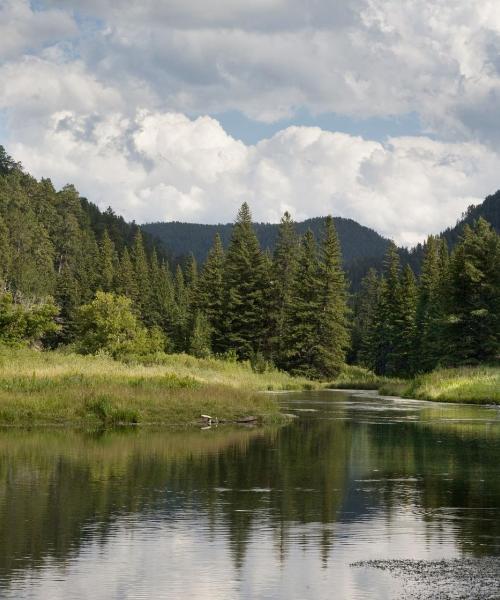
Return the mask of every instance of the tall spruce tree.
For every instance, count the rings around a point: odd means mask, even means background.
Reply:
[[[210,326],[211,334],[211,347],[213,352],[218,353],[222,353],[224,349],[224,322],[225,318],[224,295],[224,252],[220,236],[217,232],[213,245],[209,252],[201,274],[198,296],[198,305],[201,311],[205,314]]]
[[[105,229],[99,245],[99,286],[102,291],[109,292],[114,290],[117,265],[117,255],[115,249],[114,244],[109,236],[107,229]]]
[[[416,365],[415,349],[416,325],[417,288],[414,274],[410,266],[406,265],[401,279],[398,312],[396,320],[395,341],[393,365],[393,373],[402,376],[409,376],[414,373]]]
[[[185,282],[185,278],[182,266],[177,265],[174,283],[175,305],[174,330],[173,340],[177,351],[183,352],[187,352],[189,348],[191,329],[191,325],[189,317],[189,292]]]
[[[151,293],[151,289],[149,264],[144,245],[141,231],[138,229],[135,235],[131,253],[131,258],[136,289],[137,290],[136,297],[133,299],[141,317],[144,322],[149,325],[153,324],[153,316],[149,313]]]
[[[116,287],[119,294],[126,296],[134,302],[137,298],[139,293],[136,278],[135,280],[134,268],[130,256],[130,254],[127,247],[125,247],[121,256],[118,269]]]
[[[395,244],[391,242],[384,259],[384,275],[380,282],[379,291],[379,296],[375,319],[370,341],[372,360],[371,366],[376,373],[382,375],[393,375],[397,373],[396,350],[398,331],[398,317],[401,311],[400,266],[399,256]]]
[[[500,238],[484,219],[480,219],[471,227],[465,226],[461,239],[451,256],[449,285],[447,331],[449,358],[453,364],[471,364],[495,359],[498,355],[500,347]]]
[[[442,355],[443,340],[442,336],[443,332],[442,327],[443,322],[442,303],[442,277],[440,253],[444,251],[437,237],[430,235],[424,247],[424,255],[420,279],[416,315],[416,338],[415,342],[416,354],[415,370],[425,372],[434,369],[437,365]]]
[[[370,367],[373,363],[373,350],[371,346],[373,339],[372,332],[375,322],[377,309],[379,298],[379,279],[376,270],[371,268],[361,282],[361,287],[360,291],[357,295],[356,299],[352,341],[354,359],[360,364],[366,367]]]
[[[270,277],[271,281],[270,291],[271,295],[269,306],[271,357],[278,367],[286,366],[286,342],[287,334],[286,330],[287,320],[286,316],[291,303],[299,249],[299,239],[295,228],[295,224],[290,214],[286,211],[281,220],[278,232],[278,236],[274,252]]]
[[[261,351],[265,333],[265,326],[264,313],[266,308],[264,304],[264,293],[266,282],[266,271],[263,256],[252,224],[250,210],[248,204],[244,203],[239,210],[226,257],[224,273],[226,323],[225,348],[235,350],[240,359],[248,359],[256,353]]]
[[[345,277],[343,269],[340,245],[332,217],[328,216],[325,221],[325,226],[321,248],[321,255],[319,276],[321,286],[319,290],[318,337],[316,348],[316,367],[318,372],[323,378],[334,377],[338,374],[345,361],[346,352],[349,346],[350,338],[348,329],[347,312],[347,293]]]
[[[312,232],[308,230],[301,241],[293,285],[291,301],[286,314],[285,339],[285,368],[290,372],[312,378],[317,378],[321,376],[317,369],[318,319],[322,304],[322,299],[320,293],[321,285],[317,243]]]

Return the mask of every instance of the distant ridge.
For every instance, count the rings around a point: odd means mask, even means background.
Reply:
[[[225,247],[229,244],[233,223],[209,225],[178,222],[159,222],[142,225],[142,229],[162,241],[165,248],[175,256],[183,256],[192,253],[199,263],[203,263],[218,231]],[[346,264],[358,259],[383,256],[390,241],[373,230],[359,224],[354,220],[337,217],[333,219],[341,242],[344,260]],[[278,224],[256,223],[254,225],[262,249],[274,250],[278,232]],[[310,228],[317,237],[321,235],[324,217],[317,217],[297,223],[297,232],[302,235]]]

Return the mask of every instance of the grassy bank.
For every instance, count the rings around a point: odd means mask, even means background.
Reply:
[[[255,393],[261,390],[303,389],[311,386],[310,382],[275,371],[260,374],[253,372],[248,364],[240,364],[212,359],[199,359],[184,355],[170,355],[159,360],[157,365],[125,364],[104,356],[85,356],[55,352],[39,352],[27,349],[0,348],[0,424],[11,425],[69,424],[88,427],[119,424],[143,424],[182,425],[194,422],[204,413],[230,422],[245,416],[256,416],[263,422],[276,422],[283,419],[279,411],[277,399],[270,395]]]
[[[448,402],[488,404],[500,404],[500,368],[486,366],[439,369],[431,373],[422,375],[410,380],[391,379],[377,376],[364,368],[348,366],[340,375],[338,379],[328,384],[328,387],[343,389],[375,389],[384,395],[391,395],[426,400]]]

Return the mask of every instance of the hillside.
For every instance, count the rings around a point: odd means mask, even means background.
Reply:
[[[162,241],[166,249],[176,256],[183,256],[192,252],[198,262],[203,262],[212,244],[216,233],[220,233],[224,246],[229,244],[233,223],[212,225],[177,222],[158,222],[143,225],[142,229]],[[344,261],[349,264],[352,260],[369,257],[379,257],[384,255],[389,241],[370,228],[363,226],[352,220],[336,217],[334,221],[341,242]],[[257,223],[254,226],[262,248],[273,250],[276,242],[279,224]],[[324,218],[318,217],[297,223],[297,231],[302,234],[311,229],[317,238],[321,235]]]

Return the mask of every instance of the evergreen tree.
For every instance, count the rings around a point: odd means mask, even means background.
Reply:
[[[372,364],[370,366],[378,375],[393,375],[397,373],[396,350],[398,335],[398,317],[401,313],[400,264],[399,256],[395,245],[391,243],[387,251],[384,261],[384,275],[380,281],[379,288],[378,302],[372,330],[369,341]]]
[[[116,287],[118,294],[124,295],[133,301],[137,299],[139,293],[135,277],[133,264],[132,263],[128,249],[125,246],[120,259],[116,281]]]
[[[115,284],[115,274],[117,267],[117,257],[114,245],[108,233],[107,229],[105,229],[99,245],[99,286],[102,291],[109,292],[113,291]]]
[[[131,258],[136,289],[137,290],[136,297],[133,299],[141,317],[146,324],[151,325],[153,320],[151,315],[148,310],[150,306],[151,288],[149,276],[149,265],[145,250],[141,231],[138,229],[135,235],[132,249]]]
[[[472,228],[466,225],[460,241],[451,256],[448,304],[447,335],[450,361],[454,364],[470,364],[494,359],[498,356],[500,344],[500,238],[484,219],[479,219]]]
[[[408,264],[404,269],[400,287],[399,310],[396,321],[395,342],[393,366],[393,373],[402,376],[409,376],[413,374],[415,370],[415,363],[416,359],[415,355],[416,321],[417,291],[416,280],[411,268]]]
[[[430,236],[425,245],[419,288],[416,316],[416,327],[417,335],[415,343],[416,351],[416,371],[429,371],[436,367],[442,355],[443,342],[442,337],[443,333],[442,326],[443,322],[442,303],[442,281],[441,260],[440,255],[445,251],[436,236]]]
[[[376,319],[377,308],[379,300],[379,279],[376,270],[371,268],[361,283],[361,288],[356,298],[355,315],[352,341],[354,358],[360,364],[366,367],[370,367],[374,362],[373,358],[374,354],[371,344],[373,340],[372,332]]]
[[[239,210],[226,257],[224,275],[226,321],[226,329],[225,343],[226,349],[235,349],[240,359],[248,359],[262,348],[265,330],[264,313],[265,263],[252,225],[250,209],[245,202]]]
[[[325,221],[325,229],[321,249],[320,274],[321,286],[319,290],[320,304],[318,318],[318,341],[315,349],[317,354],[316,361],[316,368],[323,378],[334,377],[339,373],[344,362],[350,339],[348,330],[347,315],[347,295],[345,277],[342,267],[342,260],[340,246],[332,217],[328,216]]]
[[[224,349],[224,321],[225,317],[224,296],[224,252],[220,236],[216,234],[213,246],[210,250],[202,272],[200,282],[198,294],[198,305],[201,311],[205,314],[211,329],[211,347],[214,353],[221,353]]]
[[[2,291],[6,286],[8,282],[10,272],[11,260],[11,253],[9,239],[9,232],[2,217],[0,215],[0,291]]]
[[[185,282],[183,270],[180,265],[177,265],[174,284],[175,304],[174,329],[173,340],[177,351],[184,352],[188,351],[191,331],[189,315],[189,294]]]
[[[189,353],[199,358],[207,358],[211,353],[211,328],[207,318],[201,311],[197,311],[194,318],[189,350]]]
[[[290,306],[297,264],[299,247],[299,240],[295,229],[295,225],[289,213],[285,212],[281,220],[278,232],[278,237],[273,257],[271,273],[271,301],[269,305],[270,321],[270,333],[273,361],[282,368],[286,364],[285,351],[285,341],[287,336],[286,327],[287,320],[286,316]]]
[[[285,368],[290,372],[312,378],[321,376],[317,369],[316,348],[318,341],[318,318],[322,302],[319,292],[321,288],[320,271],[317,245],[313,233],[309,229],[301,240],[296,270],[292,290],[292,297],[286,314],[285,361]]]

